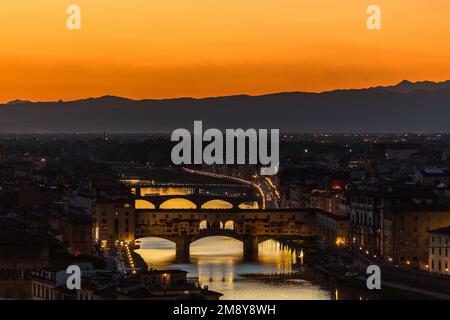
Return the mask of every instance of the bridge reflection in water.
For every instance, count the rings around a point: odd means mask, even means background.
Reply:
[[[190,253],[190,263],[176,264],[175,245],[170,241],[157,238],[141,238],[141,249],[136,250],[152,268],[176,268],[183,269],[189,272],[188,277],[198,277],[199,281],[202,286],[208,285],[210,289],[224,293],[223,299],[330,299],[330,293],[307,281],[301,280],[279,281],[267,281],[241,277],[245,274],[261,275],[279,273],[288,274],[300,267],[295,264],[298,254],[294,251],[273,240],[268,240],[259,245],[258,262],[243,262],[243,243],[231,238],[218,236],[200,239],[192,243]]]
[[[243,242],[226,236],[211,236],[193,242],[190,246],[190,263],[199,265],[208,264],[231,264],[240,263],[244,261]],[[176,262],[176,252],[175,243],[165,239],[149,237],[140,239],[141,243],[140,249],[136,250],[144,259],[148,263],[149,267],[156,268],[166,267]],[[276,273],[280,274],[291,273],[293,265],[297,260],[297,255],[296,251],[274,240],[268,240],[259,244],[258,257],[258,263],[272,265],[276,265]]]

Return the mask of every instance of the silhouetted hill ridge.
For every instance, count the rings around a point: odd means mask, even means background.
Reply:
[[[450,81],[438,82],[425,81],[413,83],[405,80],[393,86],[329,91],[319,93],[305,92],[283,92],[256,96],[246,95],[239,95],[203,98],[199,99],[186,97],[169,99],[148,99],[136,100],[109,95],[72,101],[42,102],[21,101],[17,103],[0,105],[0,133],[52,133],[77,132],[96,133],[100,132],[133,133],[169,132],[180,127],[192,129],[193,120],[204,120],[204,127],[231,128],[277,128],[287,132],[394,132],[417,131],[450,132]]]

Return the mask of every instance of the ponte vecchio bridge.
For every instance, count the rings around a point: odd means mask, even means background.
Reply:
[[[141,172],[133,172],[129,170],[122,170],[122,182],[128,186],[135,201],[134,230],[134,239],[149,237],[163,238],[172,241],[176,246],[176,258],[178,262],[188,262],[191,242],[211,236],[227,236],[243,242],[244,260],[255,260],[258,256],[258,244],[270,239],[296,239],[314,236],[314,209],[277,209],[265,210],[265,196],[259,186],[243,179],[187,169],[179,171],[173,170],[156,171],[146,176],[145,181]]]
[[[176,243],[176,258],[178,262],[189,262],[190,244],[195,241],[209,236],[227,236],[243,242],[244,259],[248,261],[256,260],[258,256],[258,244],[270,239],[300,239],[314,236],[314,209],[279,209],[271,210],[249,209],[187,209],[157,210],[137,209],[135,216],[135,239],[147,237],[156,237],[166,239]]]

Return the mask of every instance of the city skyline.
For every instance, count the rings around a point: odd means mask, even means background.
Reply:
[[[280,151],[282,165],[278,174],[270,177],[260,175],[257,165],[194,165],[174,167],[169,155],[170,138],[158,136],[110,135],[64,136],[26,135],[18,138],[0,137],[0,298],[46,300],[177,300],[372,300],[449,299],[448,249],[450,244],[449,149],[450,136],[433,134],[375,135],[292,135],[285,136]],[[67,270],[78,267],[79,287],[72,287]],[[373,266],[378,266],[379,281],[371,282]]]

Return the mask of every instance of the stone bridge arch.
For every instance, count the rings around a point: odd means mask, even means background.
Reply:
[[[160,209],[197,209],[197,204],[196,204],[192,201],[188,199],[180,197],[175,197],[170,199],[169,199],[161,203],[159,206]]]
[[[153,203],[147,200],[141,199],[136,199],[135,202],[135,208],[138,209],[156,209],[156,205]]]
[[[240,209],[259,209],[259,203],[256,201],[245,201],[240,203],[239,202],[238,207]]]
[[[171,236],[159,235],[144,235],[135,239],[134,241],[136,245],[136,248],[139,248],[140,244],[141,243],[143,239],[156,239],[165,240],[175,245],[176,245],[176,241],[175,237]]]
[[[197,197],[194,195],[166,195],[164,196],[142,196],[144,197],[137,196],[135,199],[136,208],[141,209],[197,209],[208,210],[215,209],[219,210],[230,209],[242,210],[247,209],[257,209],[261,207],[257,199],[228,198],[221,198],[216,195]],[[155,207],[141,207],[139,206],[144,203],[151,203]]]
[[[234,204],[229,201],[220,199],[213,199],[205,202],[201,205],[201,209],[230,209],[234,208]]]
[[[243,243],[243,253],[244,261],[258,261],[258,249],[260,244],[268,240],[277,240],[273,237],[269,236],[259,236],[239,234],[234,230],[222,228],[224,229],[214,230],[209,229],[201,230],[198,234],[192,235],[183,234],[175,235],[154,234],[142,232],[142,229],[136,236],[137,240],[150,237],[167,240],[175,244],[176,258],[176,262],[181,263],[188,263],[190,260],[190,247],[193,242],[210,237],[223,236],[237,240]]]

